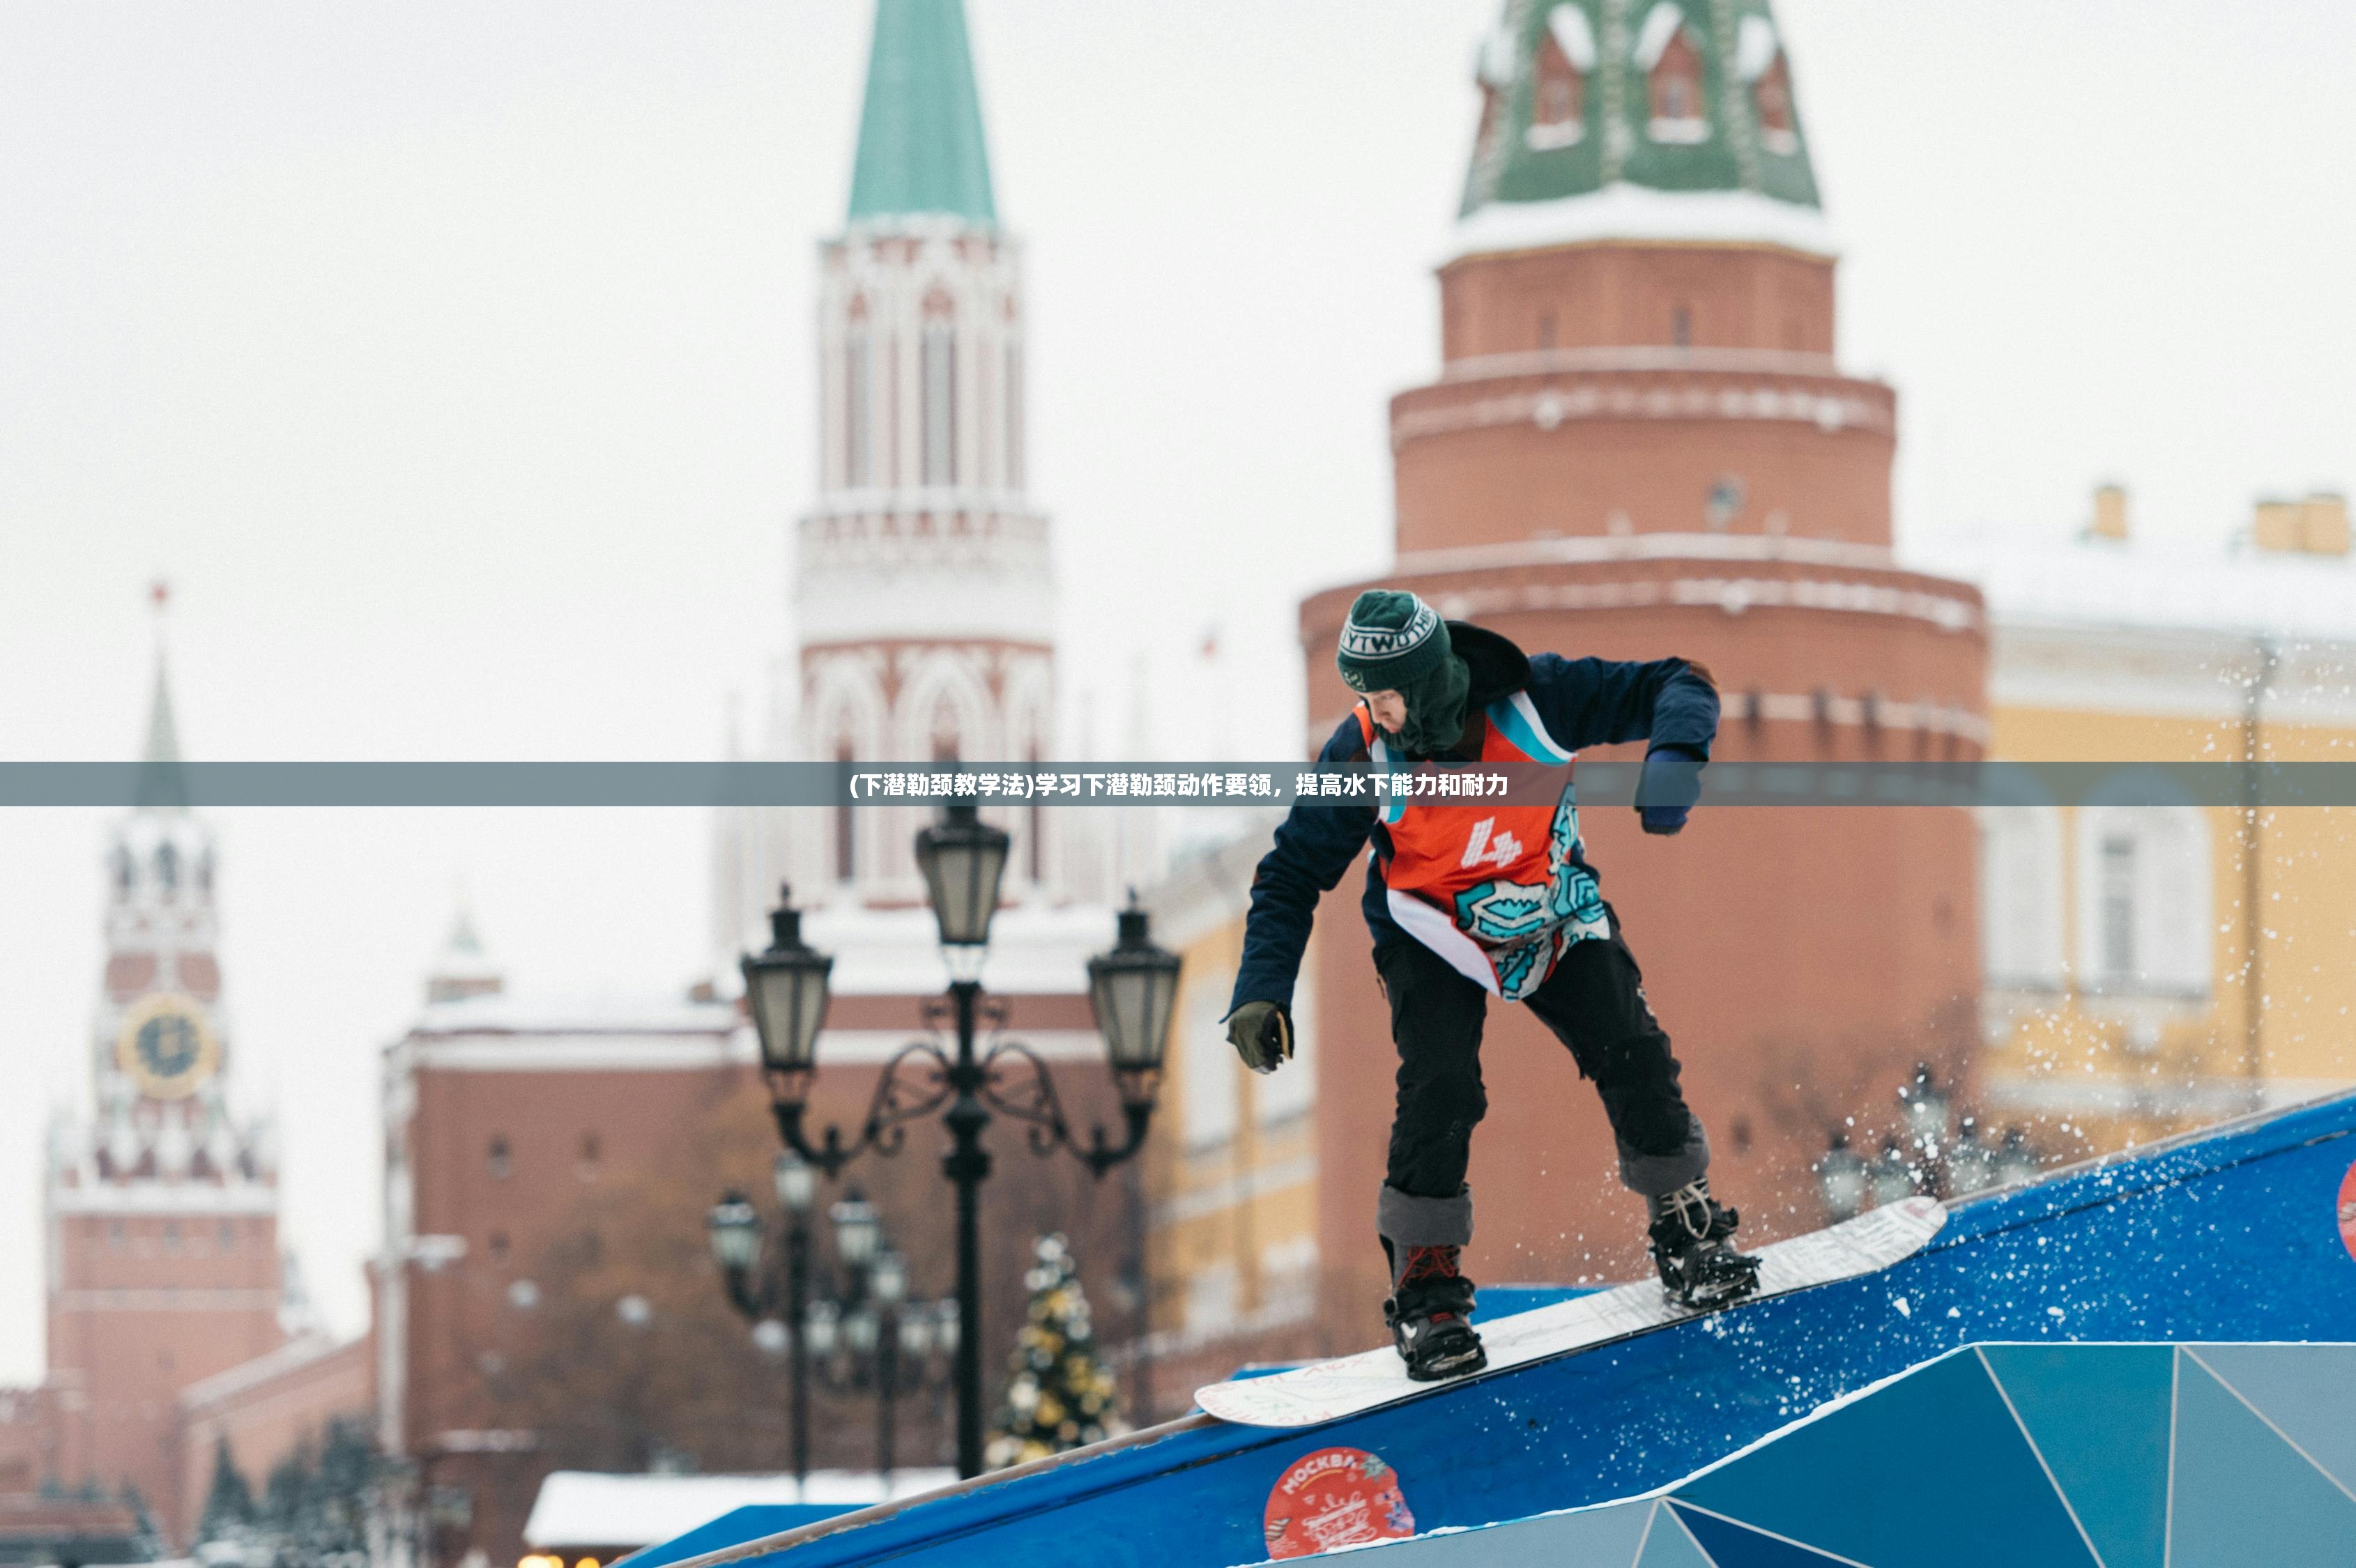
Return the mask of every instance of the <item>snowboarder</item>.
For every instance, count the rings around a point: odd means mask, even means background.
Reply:
[[[1396,1111],[1376,1219],[1392,1280],[1385,1314],[1410,1377],[1426,1381],[1473,1372],[1487,1358],[1470,1319],[1475,1288],[1458,1265],[1473,1227],[1467,1172],[1472,1132],[1486,1109],[1478,1056],[1488,997],[1524,1002],[1569,1048],[1582,1075],[1594,1080],[1615,1135],[1622,1182],[1648,1201],[1650,1251],[1666,1293],[1685,1306],[1714,1307],[1751,1290],[1758,1261],[1730,1245],[1739,1215],[1709,1193],[1706,1135],[1682,1097],[1671,1042],[1650,1011],[1639,970],[1584,855],[1570,783],[1555,802],[1529,806],[1398,795],[1296,803],[1256,870],[1242,960],[1227,1020],[1229,1039],[1253,1072],[1271,1072],[1292,1054],[1291,994],[1320,894],[1334,887],[1361,847],[1373,840],[1364,906],[1399,1060]],[[1526,654],[1499,634],[1441,617],[1410,592],[1371,589],[1356,597],[1341,636],[1336,663],[1359,700],[1320,752],[1320,764],[1395,771],[1426,760],[1568,765],[1581,746],[1648,741],[1637,798],[1644,831],[1673,835],[1684,827],[1715,732],[1719,703],[1707,669],[1684,659],[1628,663]]]

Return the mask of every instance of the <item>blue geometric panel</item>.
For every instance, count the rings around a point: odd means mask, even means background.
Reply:
[[[2169,1449],[2175,1352],[2166,1345],[2138,1346],[1985,1346],[1981,1352],[2107,1568],[2162,1568],[2165,1552]]]
[[[1594,1509],[1560,1513],[1362,1550],[1374,1552],[1369,1563],[1392,1562],[1391,1553],[1408,1553],[1419,1568],[1630,1568],[1656,1503],[1648,1498]]]
[[[2179,1359],[2174,1499],[2171,1521],[2172,1562],[2209,1568],[2274,1568],[2275,1564],[2349,1563],[2356,1554],[2356,1502],[2276,1435],[2233,1393],[2187,1355]]]
[[[1998,1562],[2015,1568],[2094,1568],[2094,1560],[1977,1357],[1965,1351],[1933,1362],[1865,1399],[1826,1414],[1676,1489],[1679,1498],[1876,1568],[1981,1568]]]
[[[1633,1568],[1714,1568],[1709,1560],[1680,1524],[1678,1513],[1665,1503],[1657,1505],[1642,1555]]]
[[[1697,1509],[1674,1508],[1675,1520],[1682,1522],[1708,1554],[1708,1561],[1718,1568],[1825,1568],[1839,1560]],[[1672,1523],[1665,1517],[1656,1527],[1656,1533]],[[1651,1568],[1648,1547],[1648,1557],[1644,1568]]]
[[[2356,1346],[2286,1345],[2197,1345],[2185,1348],[2217,1377],[2239,1393],[2341,1484],[2356,1491]]]

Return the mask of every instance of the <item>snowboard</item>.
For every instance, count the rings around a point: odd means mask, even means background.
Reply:
[[[1486,1368],[1469,1376],[1430,1382],[1410,1381],[1396,1350],[1388,1347],[1267,1376],[1207,1385],[1195,1393],[1200,1409],[1225,1421],[1258,1426],[1298,1427],[1335,1420],[1414,1397],[1474,1382],[1535,1361],[1566,1355],[1676,1322],[1738,1309],[1749,1303],[1878,1272],[1903,1260],[1925,1245],[1945,1222],[1946,1210],[1935,1199],[1913,1196],[1825,1229],[1760,1247],[1761,1271],[1755,1292],[1718,1307],[1693,1309],[1670,1302],[1656,1279],[1623,1285],[1486,1322],[1476,1321],[1489,1356]]]

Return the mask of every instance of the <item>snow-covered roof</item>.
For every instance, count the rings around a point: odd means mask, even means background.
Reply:
[[[886,909],[848,902],[805,911],[803,938],[813,947],[835,956],[830,988],[836,995],[931,995],[948,983],[933,913],[924,906]],[[1086,960],[1111,946],[1116,933],[1115,911],[1098,903],[1023,904],[1001,910],[992,919],[982,979],[991,990],[1003,994],[1083,994],[1087,989]]]
[[[1602,240],[1664,240],[1769,244],[1828,257],[1838,253],[1821,209],[1745,190],[1668,191],[1621,181],[1594,192],[1541,200],[1487,203],[1470,211],[1455,226],[1447,250],[1448,258]]]
[[[754,1061],[753,1034],[733,994],[707,1001],[630,994],[583,997],[485,994],[427,1004],[406,1035],[389,1048],[398,1061],[448,1069],[486,1072],[648,1070]],[[848,902],[805,910],[802,931],[808,944],[835,959],[829,987],[835,997],[936,997],[949,981],[931,912],[925,907],[880,908]],[[1016,905],[996,915],[980,978],[999,996],[1086,996],[1087,960],[1114,944],[1116,912],[1106,904]],[[836,1022],[825,1036],[828,1060],[843,1062],[883,1060],[905,1043],[907,1029]],[[1022,1026],[1024,1041],[1050,1057],[1101,1054],[1095,1029],[1033,1022]],[[733,970],[720,977],[729,992],[741,988]]]
[[[191,1411],[243,1393],[267,1381],[337,1356],[362,1349],[364,1339],[339,1339],[320,1331],[300,1332],[279,1348],[187,1386],[177,1396],[183,1407]]]
[[[723,1002],[698,1002],[672,997],[622,993],[579,996],[541,996],[493,993],[430,1003],[422,1009],[413,1027],[414,1033],[431,1035],[512,1033],[551,1034],[692,1035],[726,1034],[740,1021],[734,1005]]]
[[[1557,4],[1547,14],[1547,26],[1557,46],[1572,67],[1583,73],[1591,71],[1596,65],[1597,54],[1594,32],[1585,11],[1573,4]]]
[[[1988,532],[1910,542],[1901,553],[1908,565],[1976,582],[1983,590],[1995,625],[2094,625],[2305,640],[2356,640],[2356,564],[2351,559],[2153,539],[2040,537]]]
[[[1739,24],[1736,57],[1736,75],[1745,82],[1753,81],[1764,75],[1773,63],[1781,46],[1773,23],[1766,16],[1754,14],[1742,16]]]
[[[1483,36],[1476,49],[1475,65],[1476,78],[1485,85],[1503,91],[1512,86],[1517,63],[1517,46],[1515,35],[1502,22]]]
[[[1657,0],[1645,16],[1632,51],[1632,59],[1640,69],[1649,72],[1657,65],[1668,44],[1682,26],[1685,18],[1682,8],[1671,0]]]
[[[873,1472],[814,1471],[802,1485],[790,1475],[656,1475],[554,1471],[543,1480],[524,1529],[524,1541],[537,1549],[586,1547],[637,1547],[668,1540],[744,1506],[808,1504],[865,1505],[917,1495],[953,1482],[956,1473],[946,1468],[894,1470],[889,1488]]]
[[[431,1002],[419,1012],[408,1033],[387,1047],[391,1060],[403,1072],[419,1065],[478,1072],[651,1070],[724,1064],[751,1060],[750,1032],[734,1003],[634,995],[549,997],[490,993]]]

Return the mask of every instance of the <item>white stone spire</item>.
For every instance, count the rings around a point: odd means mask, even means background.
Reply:
[[[767,741],[767,755],[813,762],[980,764],[1064,761],[1056,733],[1055,586],[1050,520],[1030,496],[1026,303],[1020,248],[999,214],[960,0],[879,0],[850,208],[842,231],[819,245],[818,494],[796,526],[792,603],[797,647],[778,692],[793,699]],[[906,912],[924,901],[911,843],[930,814],[916,807],[723,810],[715,824],[714,924],[723,991],[734,986],[734,955],[759,934],[780,884],[830,913]],[[1013,836],[1004,896],[1033,909],[1106,897],[1112,862],[1106,816],[1012,804],[984,813]]]
[[[797,529],[795,608],[799,642],[797,753],[811,761],[1021,762],[1055,757],[1054,588],[1048,518],[1027,497],[1024,306],[1019,247],[998,222],[960,10],[955,5],[885,3],[879,11],[851,217],[843,232],[820,246],[820,494]],[[909,812],[802,813],[788,869],[797,888],[863,901],[905,900],[918,891],[908,844],[918,822]],[[1055,880],[1053,845],[1029,843],[1048,814],[1013,811],[1003,823],[1017,836],[1009,884],[1019,897]],[[905,84],[920,79],[939,90],[911,101]]]

